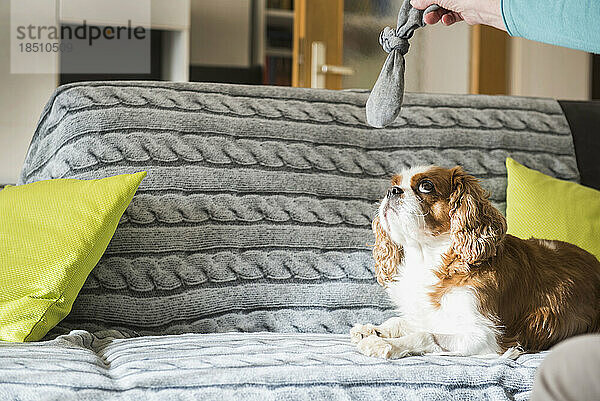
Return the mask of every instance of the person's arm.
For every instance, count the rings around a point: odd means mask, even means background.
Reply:
[[[502,16],[508,32],[512,36],[520,36],[528,39],[578,49],[596,53],[600,53],[600,1],[596,0],[502,0]]]
[[[600,1],[596,0],[449,0],[411,0],[411,4],[418,9],[424,9],[432,4],[438,4],[443,8],[436,12],[432,12],[425,17],[425,21],[429,24],[434,24],[440,21],[446,25],[450,25],[458,21],[463,20],[470,24],[484,24],[508,31],[511,36],[519,36],[533,40],[587,51],[596,53],[600,53]]]

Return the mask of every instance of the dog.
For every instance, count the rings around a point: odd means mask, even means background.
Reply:
[[[507,225],[504,217],[489,201],[478,180],[459,167],[448,169],[435,166],[411,168],[392,178],[390,188],[380,205],[373,225],[376,241],[373,250],[377,280],[382,284],[397,307],[400,317],[392,318],[380,325],[358,324],[351,329],[351,339],[364,355],[383,358],[401,358],[405,356],[432,353],[468,356],[474,355],[501,354],[512,349],[527,352],[542,351],[571,336],[600,331],[600,263],[595,256],[576,246],[565,242],[536,239],[523,240],[506,233]]]

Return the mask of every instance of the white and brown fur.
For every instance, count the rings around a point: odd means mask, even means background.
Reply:
[[[450,169],[429,166],[410,169],[392,178],[392,187],[380,205],[378,216],[373,223],[376,242],[373,252],[378,282],[385,286],[401,317],[392,318],[379,326],[358,324],[351,331],[351,337],[362,353],[375,357],[398,358],[408,355],[440,352],[461,355],[477,355],[503,352],[517,346],[527,351],[545,350],[565,338],[579,334],[600,331],[600,263],[594,256],[578,247],[564,242],[533,239],[525,240],[506,234],[506,220],[492,205],[477,180],[458,167]]]

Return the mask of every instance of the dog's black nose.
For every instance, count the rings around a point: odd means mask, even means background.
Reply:
[[[387,196],[389,197],[402,195],[404,191],[398,186],[392,186],[388,191]]]

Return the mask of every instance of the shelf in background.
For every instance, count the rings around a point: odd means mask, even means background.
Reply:
[[[269,48],[266,48],[265,52],[267,56],[273,56],[278,57],[291,58],[293,57],[293,53],[292,49],[288,48],[271,47],[267,47]]]
[[[293,26],[294,15],[294,11],[292,10],[271,9],[267,9],[265,14],[267,20],[267,24],[272,26],[289,27]]]
[[[261,41],[260,47],[263,65],[263,84],[268,85],[291,86],[292,80],[293,48],[293,41],[295,18],[294,6],[295,0],[257,0],[259,5],[260,15],[260,19],[262,26],[259,37]]]

